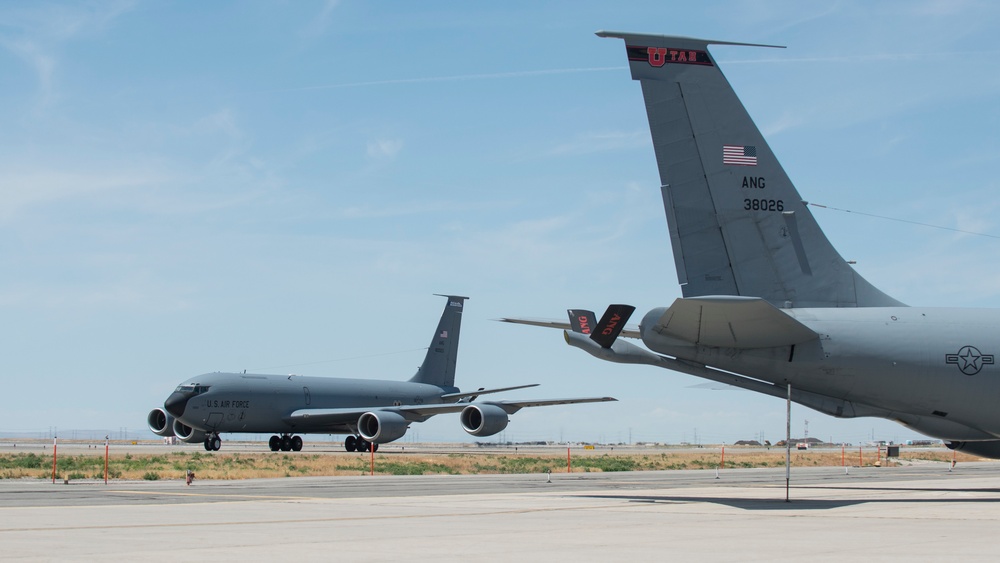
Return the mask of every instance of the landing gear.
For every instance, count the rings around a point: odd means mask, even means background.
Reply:
[[[272,435],[269,440],[268,444],[271,451],[301,451],[303,445],[303,441],[301,437],[288,434],[283,434],[282,436]]]
[[[217,451],[221,449],[221,439],[218,434],[211,434],[205,439],[204,443],[204,447],[206,451]]]
[[[367,441],[363,438],[359,436],[352,436],[348,435],[344,443],[346,451],[355,451],[359,452],[374,451],[378,451],[378,444],[373,444]]]

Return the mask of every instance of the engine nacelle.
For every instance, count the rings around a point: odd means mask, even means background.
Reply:
[[[410,422],[398,413],[389,411],[373,411],[362,414],[358,423],[358,431],[361,437],[367,441],[376,444],[391,442],[402,437],[407,431]]]
[[[157,408],[150,411],[147,417],[148,427],[154,434],[165,437],[174,436],[173,425],[174,421],[174,417],[169,414],[162,408]]]
[[[994,440],[990,441],[973,441],[951,442],[946,442],[945,445],[950,449],[973,455],[994,459],[1000,459],[1000,440]]]
[[[194,429],[178,420],[175,419],[172,426],[173,432],[181,441],[189,443],[195,443],[204,442],[207,436],[205,432],[200,430]]]
[[[463,429],[468,433],[474,436],[491,436],[505,429],[509,421],[507,412],[497,405],[489,404],[471,404],[461,411],[460,419]]]

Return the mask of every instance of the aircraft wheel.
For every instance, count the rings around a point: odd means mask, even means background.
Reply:
[[[210,438],[209,439],[211,450],[215,451],[219,451],[221,448],[221,438],[217,435]]]
[[[203,444],[206,451],[212,451],[211,446],[210,439],[206,438],[206,439]]]
[[[286,435],[281,437],[280,442],[280,447],[281,451],[285,451],[286,452],[291,450],[291,441],[290,437]]]
[[[291,449],[294,451],[301,451],[303,447],[303,439],[299,436],[293,436],[291,439]]]
[[[271,451],[278,451],[280,447],[280,438],[276,435],[272,435],[269,440],[268,444]]]
[[[357,443],[357,438],[352,435],[348,435],[345,440],[344,443],[346,451],[351,452],[356,451]]]
[[[371,451],[376,452],[378,451],[379,445],[378,443],[374,443],[372,444],[371,445]]]
[[[356,452],[363,452],[368,451],[369,443],[362,438],[358,438],[356,446]]]

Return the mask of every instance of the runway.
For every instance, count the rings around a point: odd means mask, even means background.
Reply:
[[[598,561],[676,557],[716,561],[874,559],[992,559],[994,534],[1000,522],[1000,466],[995,463],[962,463],[951,473],[942,462],[907,467],[851,469],[847,476],[842,468],[794,468],[790,503],[785,503],[784,469],[724,470],[716,480],[714,470],[579,474],[301,478],[193,483],[190,487],[179,481],[56,484],[23,480],[0,482],[0,537],[4,559],[119,560],[179,561],[187,558],[238,561],[296,558],[310,560],[349,557],[351,561],[560,560]]]

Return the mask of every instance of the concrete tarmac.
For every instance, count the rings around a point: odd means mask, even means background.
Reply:
[[[949,472],[947,463],[925,463],[907,467],[851,469],[846,476],[842,468],[793,468],[791,502],[785,503],[784,469],[724,470],[717,480],[715,470],[535,475],[321,477],[185,483],[178,481],[52,484],[44,480],[0,481],[0,551],[4,560],[258,561],[283,559],[373,561],[592,561],[665,559],[711,561],[889,560],[995,560],[993,536],[1000,523],[1000,464],[966,463]]]

